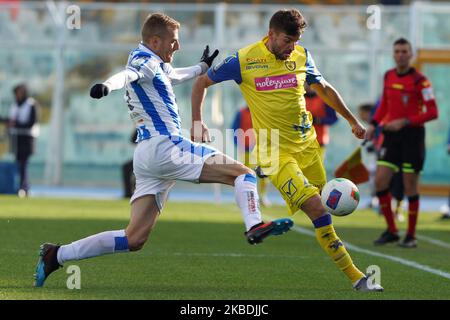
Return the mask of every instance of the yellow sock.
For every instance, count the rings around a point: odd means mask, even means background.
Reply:
[[[337,235],[331,222],[331,216],[327,219],[324,217],[317,219],[314,223],[316,227],[315,231],[317,240],[321,246],[326,252],[333,260],[341,271],[345,272],[344,273],[351,281],[353,283],[365,276],[354,264],[349,254],[344,246],[342,242]],[[326,221],[324,220],[329,220],[329,224],[323,225]],[[322,223],[317,223],[315,222],[320,219]]]

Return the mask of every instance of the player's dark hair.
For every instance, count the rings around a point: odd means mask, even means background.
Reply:
[[[373,107],[373,105],[369,103],[367,103],[360,105],[358,108],[359,110],[367,112],[371,112],[371,111]]]
[[[303,33],[307,26],[307,22],[302,15],[299,10],[295,9],[283,9],[278,11],[272,16],[269,24],[269,28],[274,30],[283,32],[290,36],[299,36]]]
[[[141,31],[142,41],[144,42],[151,37],[155,35],[161,37],[167,33],[169,28],[172,29],[180,29],[180,23],[174,19],[162,13],[155,13],[147,16],[146,20],[145,20]]]
[[[23,90],[27,95],[28,89],[27,91],[27,87],[25,83],[20,83],[13,87],[13,92],[16,93],[18,92],[16,91]]]
[[[394,44],[394,46],[399,44],[402,45],[406,44],[410,46],[411,48],[411,43],[406,39],[402,37],[402,38],[397,39],[394,43],[393,46]]]

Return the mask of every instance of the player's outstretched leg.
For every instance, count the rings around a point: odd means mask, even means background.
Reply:
[[[42,287],[50,274],[58,269],[67,261],[80,260],[107,254],[117,253],[140,250],[145,243],[151,230],[155,224],[160,210],[156,202],[154,195],[146,195],[135,200],[131,206],[131,217],[130,222],[126,230],[119,230],[102,232],[74,242],[70,244],[61,246],[48,243],[42,245],[39,255],[39,259],[36,267],[35,282],[35,287]]]
[[[124,230],[118,230],[116,231],[108,231],[93,235],[88,237],[71,243],[71,244],[59,246],[48,243],[43,244],[40,248],[39,259],[36,267],[35,282],[35,287],[42,287],[45,281],[50,274],[59,268],[67,261],[80,260],[112,253],[125,252],[129,251],[128,240]]]
[[[204,163],[199,181],[202,183],[220,183],[234,186],[235,190],[235,199],[237,204],[240,209],[246,229],[245,235],[249,244],[254,244],[261,243],[267,236],[280,235],[289,231],[293,224],[292,219],[281,219],[266,223],[263,223],[259,206],[259,197],[257,189],[257,185],[256,176],[252,170],[225,155],[219,153],[208,159]]]
[[[39,257],[35,270],[35,282],[34,287],[42,287],[47,277],[54,271],[62,267],[58,262],[57,257],[57,252],[60,246],[53,244],[49,243],[45,243],[40,246]]]
[[[256,176],[252,173],[245,173],[238,176],[234,181],[235,191],[235,198],[238,205],[241,210],[247,230],[245,233],[247,240],[250,244],[257,244],[262,242],[267,237],[273,235],[280,235],[290,230],[293,225],[293,221],[287,218],[283,219],[280,219],[266,223],[262,222],[261,213],[259,209],[259,198],[256,185]]]
[[[270,235],[280,235],[290,230],[293,225],[293,220],[286,218],[279,219],[266,223],[262,222],[254,226],[248,231],[245,233],[247,240],[250,244],[257,244],[262,242],[264,238]]]
[[[324,250],[330,257],[341,271],[349,278],[352,283],[355,290],[362,291],[383,291],[382,287],[378,285],[370,285],[367,283],[368,277],[361,272],[354,264],[343,243],[336,233],[332,223],[332,219],[330,214],[326,212],[321,203],[319,195],[315,195],[308,199],[302,204],[301,208],[311,219],[315,228],[316,239]]]

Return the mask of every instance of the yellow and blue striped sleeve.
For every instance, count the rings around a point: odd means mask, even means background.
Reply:
[[[208,75],[211,80],[217,83],[229,80],[234,80],[239,85],[242,81],[241,71],[238,54],[237,52],[235,55],[231,55],[226,58],[220,63],[212,67],[208,71]]]
[[[309,51],[305,49],[306,55],[307,56],[306,61],[306,82],[310,85],[315,83],[319,83],[323,78],[321,74],[317,68],[313,59],[312,56]]]

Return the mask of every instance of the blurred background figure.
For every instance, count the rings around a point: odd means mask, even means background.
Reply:
[[[122,170],[123,192],[123,197],[126,198],[131,198],[132,195],[135,189],[135,177],[133,171],[133,159],[130,159],[130,160],[126,162],[122,165]],[[131,136],[130,141],[133,145],[136,143],[137,137],[137,131],[133,129],[133,132]]]
[[[329,127],[335,124],[338,120],[336,115],[336,111],[323,102],[321,99],[309,85],[305,84],[305,88],[306,92],[305,94],[306,108],[312,114],[313,118],[313,125],[316,132],[317,138],[322,150],[321,156],[323,162],[325,158],[325,150],[330,141],[329,132]]]
[[[374,136],[371,140],[367,140],[364,145],[366,152],[365,162],[370,174],[371,196],[372,198],[369,207],[374,208],[378,207],[378,198],[376,197],[375,186],[375,175],[377,163],[377,160],[384,137],[380,126],[377,126]],[[395,173],[391,181],[389,189],[392,195],[392,201],[391,206],[396,218],[399,222],[403,222],[405,219],[404,214],[403,201],[404,197],[403,178],[401,169]],[[372,121],[372,117],[376,111],[379,105],[379,101],[374,105],[369,103],[363,104],[358,107],[359,117],[365,124],[369,125]],[[381,215],[383,213],[377,212]]]
[[[18,84],[13,90],[15,101],[11,107],[10,111],[8,129],[9,127],[10,143],[11,150],[15,157],[19,172],[20,179],[19,196],[24,197],[28,195],[29,190],[28,167],[28,162],[30,157],[34,151],[34,141],[38,134],[37,119],[38,119],[37,104],[35,100],[28,95],[28,90],[25,84]]]
[[[365,141],[363,150],[365,151],[363,154],[364,162],[370,174],[370,181],[369,179],[371,202],[370,200],[369,207],[374,208],[378,206],[378,199],[376,196],[374,181],[376,169],[377,153],[379,149],[380,145],[380,132],[378,129],[375,134],[373,139]],[[365,125],[370,124],[371,118],[373,114],[376,106],[370,103],[366,103],[362,104],[358,107],[358,115]]]
[[[448,220],[450,220],[450,191],[449,189],[448,201],[447,205],[444,205],[441,209],[442,216],[441,219]],[[449,128],[447,143],[447,152],[450,157],[450,130]]]
[[[256,163],[251,163],[251,159],[250,155],[254,147],[256,142],[256,138],[253,129],[251,115],[248,106],[245,106],[238,111],[235,116],[232,124],[232,128],[235,132],[234,139],[234,143],[237,148],[238,154],[238,160],[242,162],[246,166],[254,170],[256,166]],[[258,177],[258,189],[260,197],[260,204],[265,207],[271,206],[271,203],[267,195],[268,179],[264,178]],[[242,130],[242,135],[236,134],[236,130],[240,129]]]

